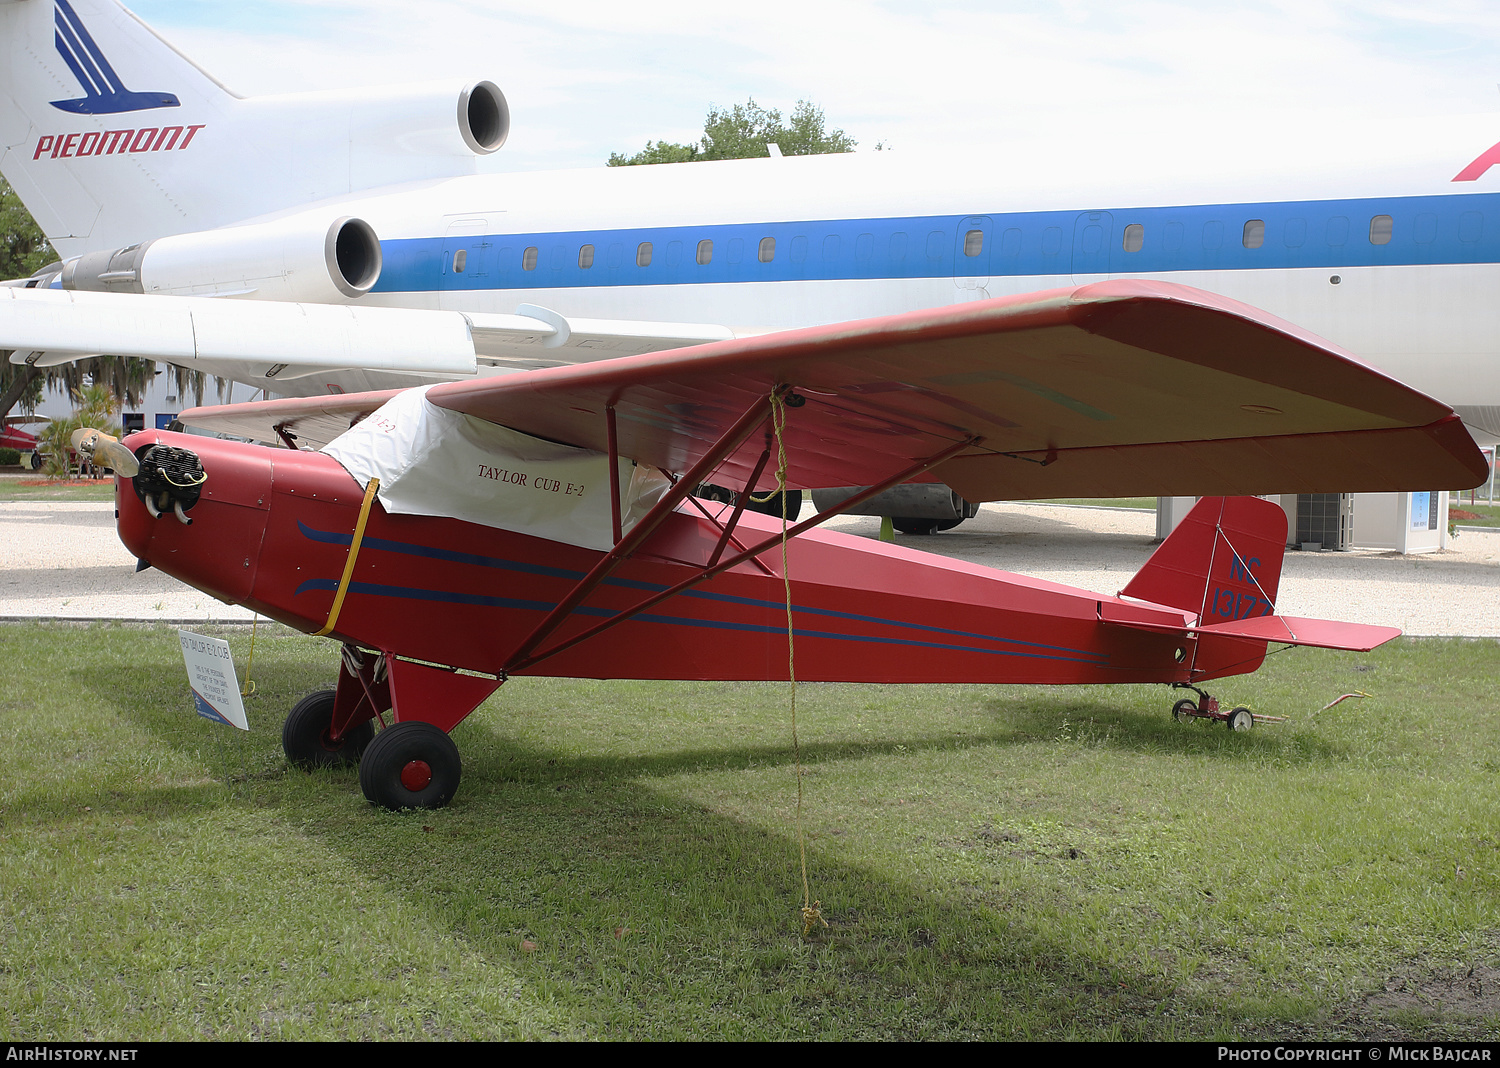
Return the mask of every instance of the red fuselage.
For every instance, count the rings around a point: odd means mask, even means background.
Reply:
[[[798,679],[810,681],[1079,683],[1188,681],[1194,646],[1181,611],[1129,602],[1128,611],[1172,630],[1156,632],[1101,621],[1102,605],[1126,606],[1118,599],[829,531],[812,530],[787,545]],[[153,519],[128,478],[116,480],[119,537],[138,558],[194,587],[312,634],[325,626],[344,570],[363,497],[362,488],[332,457],[150,430],[125,439],[134,451],[154,441],[194,451],[208,474],[187,526],[169,512]],[[377,501],[372,509],[333,636],[363,648],[481,672],[497,673],[519,644],[602,556],[595,551],[446,518],[387,514]],[[788,676],[786,592],[778,549],[734,568],[637,616],[525,669],[526,674],[606,678],[733,680],[784,680]],[[716,525],[686,508],[674,515],[574,612],[543,649],[700,571],[720,538]],[[779,521],[746,512],[736,537],[748,544],[780,529]]]

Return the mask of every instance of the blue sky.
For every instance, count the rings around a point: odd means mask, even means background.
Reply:
[[[837,0],[763,0],[731,10],[693,0],[571,0],[562,4],[497,0],[257,0],[134,0],[129,6],[220,80],[244,95],[452,77],[490,77],[510,98],[515,126],[511,142],[489,165],[493,170],[600,165],[611,151],[634,151],[650,138],[687,140],[698,134],[707,105],[756,100],[786,110],[799,98],[811,99],[867,149],[882,140],[901,153],[922,153],[982,145],[1026,152],[1136,126],[1192,139],[1211,129],[1244,129],[1252,142],[1274,131],[1348,122],[1372,127],[1393,116],[1500,112],[1500,5],[1472,0],[1414,3],[1269,0],[1257,3],[1157,2],[931,2],[918,5]]]

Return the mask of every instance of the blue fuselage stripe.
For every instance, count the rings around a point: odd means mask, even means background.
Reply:
[[[400,239],[382,242],[384,266],[376,292],[468,291],[792,281],[1097,274],[1145,274],[1190,271],[1500,263],[1500,192],[1370,199],[1243,203],[1239,204],[879,218]],[[966,237],[977,229],[982,235],[977,256],[965,255]],[[763,238],[775,239],[775,257],[762,263],[758,253]],[[637,250],[644,241],[652,244],[650,265],[637,267]],[[580,248],[593,246],[592,266],[580,267]],[[700,263],[699,242],[712,242],[708,263]],[[527,248],[536,248],[533,270],[523,269]],[[454,252],[465,251],[463,271],[454,272]],[[1126,227],[1141,226],[1138,242],[1132,233],[1128,252]],[[1374,220],[1389,216],[1389,229]]]
[[[555,608],[554,603],[352,581],[347,588],[350,593],[439,603],[462,604],[544,612]],[[1108,666],[1099,654],[1068,656],[1040,652],[976,647],[909,639],[801,629],[796,632],[799,636],[852,642],[902,646],[992,655],[1082,663],[1097,666]],[[744,623],[731,621],[642,613],[632,618],[640,622],[710,629],[781,635],[787,633],[782,626]],[[293,596],[314,591],[335,591],[339,583],[331,579],[310,579],[300,584]],[[580,607],[573,610],[572,615],[609,618],[617,614],[615,610],[593,607]]]
[[[367,536],[362,541],[362,547],[439,560],[577,581],[584,577],[584,572],[538,565]],[[1033,642],[836,610],[793,605],[795,613],[899,628],[1060,653],[1072,654],[1076,658],[1108,659],[1107,655],[1074,648]],[[678,596],[755,608],[784,610],[784,602],[699,590],[687,590]],[[441,595],[458,603],[471,603],[513,608],[534,609],[541,604],[548,611],[553,605],[538,602],[453,593]],[[298,525],[303,536],[321,543],[350,545],[353,534],[315,530],[299,520]],[[666,585],[635,580],[607,578],[604,585],[654,592],[665,590]],[[319,584],[330,580],[309,580],[295,591],[336,588]],[[578,609],[581,614],[615,614],[608,610]],[[425,599],[442,599],[435,595]]]

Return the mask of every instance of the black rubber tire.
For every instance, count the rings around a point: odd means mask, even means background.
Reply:
[[[304,697],[288,714],[284,723],[282,740],[284,752],[291,763],[306,768],[353,765],[359,763],[361,755],[374,737],[374,722],[367,721],[350,729],[336,746],[327,737],[333,714],[336,693],[332,690],[322,690]]]
[[[1231,732],[1249,731],[1253,728],[1254,722],[1253,715],[1249,709],[1244,707],[1237,707],[1231,711],[1226,721],[1227,727]]]
[[[395,724],[380,732],[366,750],[360,764],[360,782],[363,793],[370,802],[394,811],[413,809],[436,809],[447,805],[457,790],[461,776],[461,761],[457,747],[446,733],[434,725],[417,720]],[[410,762],[422,761],[430,768],[431,779],[422,789],[410,790],[402,781],[402,771]]]
[[[42,455],[38,452],[33,451],[31,455],[30,460],[30,467],[33,471],[42,469],[44,461]]]
[[[1183,699],[1175,703],[1172,709],[1172,716],[1175,721],[1181,723],[1186,723],[1195,718],[1191,713],[1196,712],[1197,707],[1194,701],[1190,699]]]
[[[930,535],[940,529],[940,521],[935,519],[902,517],[892,517],[892,523],[896,531],[909,535]]]
[[[722,503],[734,503],[737,495],[732,491],[723,487],[707,483],[703,483],[698,486],[693,495],[701,499]]]
[[[965,521],[963,517],[938,521],[935,530],[939,532],[947,531],[955,528]]]
[[[773,492],[768,495],[764,494],[754,494],[746,501],[746,509],[777,518],[782,516],[782,494]],[[789,490],[784,492],[786,504],[786,517],[789,523],[796,522],[803,503],[803,490]],[[755,496],[769,496],[766,501],[757,501]]]

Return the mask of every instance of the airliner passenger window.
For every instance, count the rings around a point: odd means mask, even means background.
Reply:
[[[983,231],[978,229],[966,231],[963,250],[966,257],[976,257],[980,255],[983,249],[984,235]]]
[[[856,240],[855,258],[858,263],[868,263],[873,253],[873,235],[869,233],[859,234]]]
[[[792,239],[791,246],[791,260],[795,263],[801,263],[805,261],[807,253],[807,238],[802,235],[797,235]]]
[[[713,243],[711,239],[704,239],[697,242],[696,255],[696,261],[698,265],[707,265],[712,261],[713,247]]]
[[[906,254],[908,242],[907,234],[903,232],[894,232],[891,237],[889,243],[889,256],[892,262],[901,263],[904,259]]]
[[[1001,255],[1008,257],[1014,257],[1019,255],[1021,246],[1022,232],[1019,228],[1012,227],[1005,230],[1002,235],[1001,242]]]
[[[1429,244],[1435,239],[1437,227],[1437,219],[1434,213],[1421,213],[1416,218],[1414,224],[1414,239],[1419,244]]]
[[[1393,221],[1390,215],[1377,215],[1372,218],[1370,224],[1369,239],[1372,244],[1383,245],[1390,242],[1393,231]]]
[[[1055,226],[1044,229],[1042,237],[1042,252],[1047,255],[1056,255],[1061,249],[1061,229]]]
[[[453,257],[453,273],[457,274],[463,272],[466,266],[467,250],[461,249],[456,251]]]
[[[1289,248],[1300,248],[1305,242],[1307,226],[1305,219],[1296,218],[1287,220],[1284,229],[1284,244]]]
[[[775,256],[776,241],[774,237],[765,237],[759,242],[758,253],[758,261],[764,263],[769,263],[773,261]]]
[[[1123,234],[1122,247],[1123,252],[1131,253],[1141,251],[1144,241],[1144,224],[1130,224],[1125,227]]]
[[[612,269],[617,269],[622,265],[623,259],[623,247],[621,243],[617,242],[613,242],[609,245],[607,260],[607,266]]]
[[[1333,247],[1339,247],[1344,245],[1347,239],[1349,227],[1349,222],[1347,217],[1330,217],[1327,224],[1327,243]]]
[[[1253,219],[1245,222],[1242,233],[1242,244],[1246,249],[1259,249],[1264,244],[1265,224],[1263,220]]]
[[[1482,213],[1477,211],[1469,211],[1462,214],[1459,221],[1459,237],[1461,241],[1466,243],[1479,241],[1482,233],[1483,219]]]
[[[930,231],[927,241],[926,248],[927,259],[937,260],[941,258],[945,247],[949,244],[944,231]]]
[[[830,261],[834,260],[838,257],[840,246],[840,239],[838,235],[829,235],[824,238],[822,249],[822,257],[824,261]]]
[[[638,267],[646,267],[650,265],[652,261],[652,242],[641,242],[638,246],[636,257],[636,262]]]
[[[538,248],[534,246],[525,249],[523,253],[523,270],[530,271],[536,269],[538,258]]]
[[[578,266],[582,269],[588,269],[592,267],[594,261],[595,251],[595,247],[591,244],[586,244],[580,247],[578,258]]]

